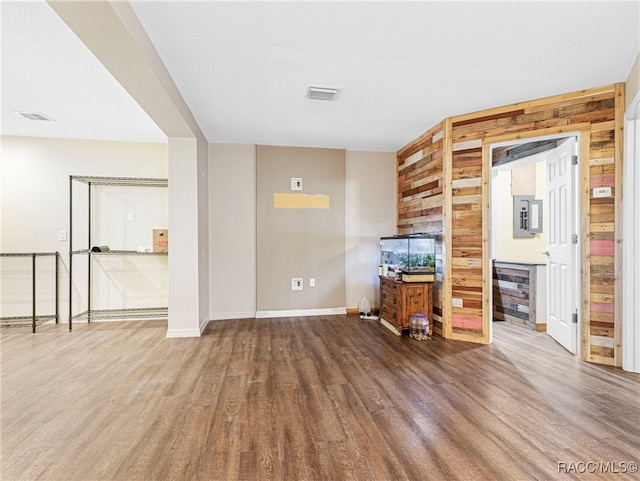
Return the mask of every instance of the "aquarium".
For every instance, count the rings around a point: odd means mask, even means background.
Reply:
[[[418,275],[435,275],[435,237],[427,234],[413,234],[409,235],[399,235],[391,237],[382,237],[380,240],[380,264],[383,268],[383,271],[390,273],[399,271],[403,274],[402,279],[407,281],[407,276]]]

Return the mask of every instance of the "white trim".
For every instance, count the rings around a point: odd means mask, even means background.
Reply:
[[[200,334],[201,336],[204,332],[210,320],[208,319],[204,319],[200,321],[199,329],[200,327]]]
[[[261,318],[286,317],[296,317],[326,315],[342,315],[346,314],[346,307],[337,307],[335,308],[311,309],[289,310],[265,311],[257,311],[255,318]]]
[[[635,120],[640,120],[640,92],[637,92],[636,96],[627,109],[624,116],[626,120],[630,121]]]
[[[196,337],[200,337],[201,335],[200,329],[169,329],[167,331],[166,338],[177,338]]]
[[[386,320],[382,318],[380,318],[380,323],[389,330],[397,336],[401,336],[402,332],[396,328],[396,327]]]
[[[640,93],[638,93],[625,114],[624,136],[625,140],[623,163],[623,196],[622,203],[623,217],[622,226],[623,230],[622,294],[622,368],[626,371],[640,373],[640,299],[637,294],[640,288],[640,253],[638,247],[640,240],[640,188],[640,169],[638,165],[640,161]]]
[[[247,311],[245,312],[232,312],[224,313],[210,314],[210,321],[224,320],[239,319],[256,318],[256,311]]]

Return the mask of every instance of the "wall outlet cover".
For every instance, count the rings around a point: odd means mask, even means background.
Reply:
[[[593,188],[593,198],[604,198],[611,197],[612,191],[611,187],[601,187],[597,188]]]
[[[294,290],[303,290],[303,279],[301,278],[292,278],[291,281],[291,289]]]
[[[302,178],[291,178],[291,190],[294,191],[299,191],[303,190],[303,187]]]

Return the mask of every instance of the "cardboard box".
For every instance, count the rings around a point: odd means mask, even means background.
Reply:
[[[153,253],[163,253],[168,252],[168,229],[153,229]]]

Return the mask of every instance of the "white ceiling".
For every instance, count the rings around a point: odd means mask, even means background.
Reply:
[[[625,81],[640,50],[640,1],[590,1],[476,1],[366,2],[308,1],[288,2],[204,1],[132,1],[133,8],[209,141],[395,151],[445,117],[527,100]],[[43,0],[28,2],[2,2],[2,135],[149,141],[166,141],[166,137],[47,5]],[[307,85],[342,88],[339,99],[331,103],[304,99]],[[23,121],[12,112],[19,110],[43,112],[57,120],[53,123]]]
[[[1,134],[6,135],[82,139],[165,142],[166,137],[149,117],[43,0],[20,2],[0,0],[1,47]],[[15,111],[41,112],[53,118],[56,122],[27,121],[18,116]]]

